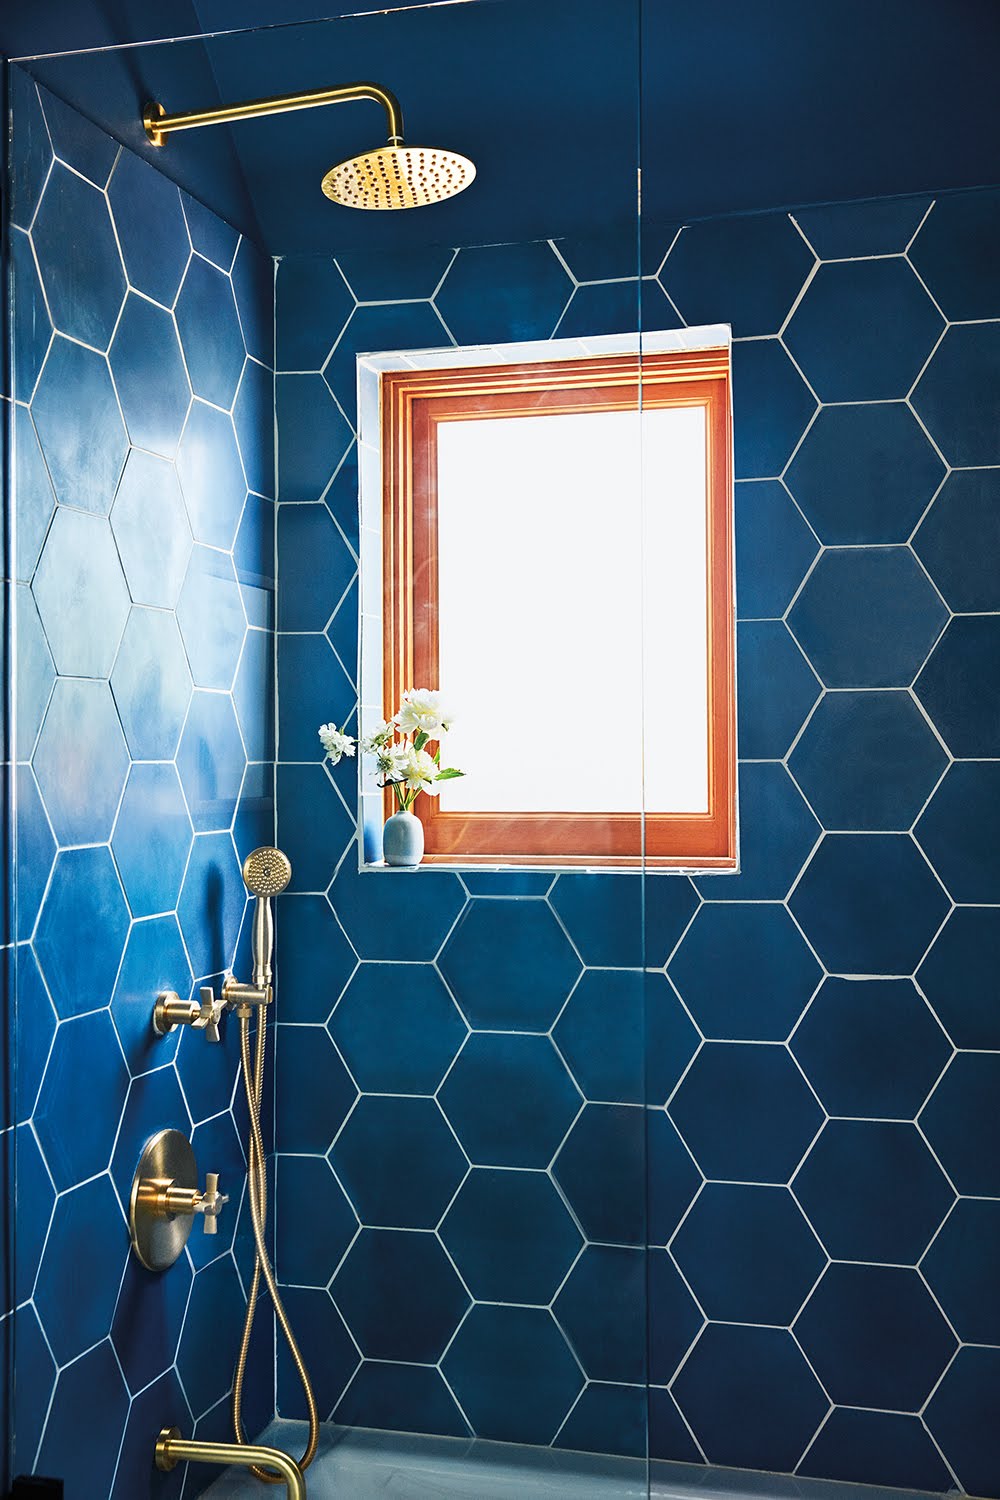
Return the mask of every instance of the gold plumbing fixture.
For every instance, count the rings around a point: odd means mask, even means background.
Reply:
[[[227,1003],[224,997],[216,1000],[211,986],[201,986],[200,991],[200,1002],[195,1000],[183,1000],[176,992],[168,990],[159,992],[153,1013],[153,1029],[158,1036],[166,1036],[180,1025],[189,1025],[196,1029],[204,1030],[208,1041],[216,1043],[220,1042],[219,1021]]]
[[[169,1472],[180,1462],[201,1462],[248,1467],[267,1465],[276,1472],[270,1476],[277,1482],[285,1482],[288,1500],[306,1500],[306,1487],[299,1465],[280,1449],[262,1445],[249,1446],[184,1439],[176,1427],[161,1429],[155,1445],[155,1466],[160,1471]]]
[[[174,132],[367,98],[383,105],[388,123],[388,144],[335,165],[322,177],[322,192],[330,199],[345,206],[367,209],[393,209],[419,207],[446,199],[470,185],[476,174],[475,165],[462,154],[435,148],[404,145],[402,112],[394,94],[372,82],[362,82],[253,100],[168,116],[162,104],[151,100],[141,112],[146,135],[153,145],[162,147]]]
[[[192,1229],[195,1214],[202,1215],[205,1234],[217,1233],[217,1218],[228,1198],[218,1190],[218,1173],[206,1173],[204,1192],[198,1189],[195,1157],[189,1141],[180,1131],[164,1129],[147,1142],[134,1175],[129,1204],[129,1222],[132,1247],[142,1264],[152,1271],[168,1269],[181,1254]]]

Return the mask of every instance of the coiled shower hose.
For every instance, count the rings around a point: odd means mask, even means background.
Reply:
[[[263,1006],[258,1006],[255,1058],[252,1070],[248,1016],[240,1016],[240,1045],[242,1073],[247,1099],[251,1131],[248,1172],[248,1191],[256,1252],[255,1263],[233,1383],[232,1416],[236,1440],[240,1445],[248,1446],[242,1423],[242,1398],[248,1354],[261,1280],[265,1283],[271,1298],[275,1314],[288,1346],[305,1394],[308,1411],[309,1435],[306,1448],[297,1465],[304,1472],[314,1458],[318,1444],[319,1422],[315,1399],[308,1373],[277,1289],[264,1238],[267,1193],[266,1164],[260,1121],[266,1047],[266,1018]],[[255,1465],[249,1471],[267,1483],[286,1483],[285,1479],[275,1471]]]

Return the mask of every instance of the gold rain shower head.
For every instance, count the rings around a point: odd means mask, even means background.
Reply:
[[[322,192],[333,201],[349,207],[380,210],[419,207],[449,198],[470,185],[476,174],[474,163],[460,154],[435,148],[405,146],[400,106],[394,95],[375,83],[364,82],[246,102],[169,116],[158,102],[150,102],[144,108],[142,118],[146,136],[156,147],[165,145],[167,136],[176,131],[365,98],[381,103],[387,114],[388,144],[333,166],[322,179]]]

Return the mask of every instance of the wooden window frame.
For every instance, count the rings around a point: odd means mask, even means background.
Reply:
[[[668,407],[700,405],[706,410],[708,718],[709,811],[701,813],[448,812],[427,795],[416,802],[425,832],[426,864],[734,869],[737,865],[736,800],[732,439],[729,348],[707,349],[431,369],[384,369],[380,372],[383,676],[384,717],[390,717],[407,687],[439,687],[437,620],[437,427],[443,422],[561,412],[606,412]],[[392,792],[385,790],[385,815],[394,810]]]

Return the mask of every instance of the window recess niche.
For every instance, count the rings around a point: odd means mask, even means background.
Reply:
[[[439,687],[458,717],[447,741],[447,761],[467,774],[418,800],[429,866],[732,870],[738,866],[736,799],[732,432],[729,328],[715,326],[641,336],[628,336],[358,355],[361,549],[360,733],[390,717],[407,687]],[[394,808],[366,756],[361,767],[360,820],[363,865],[379,864],[383,820]]]

